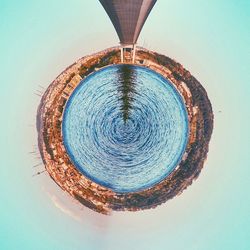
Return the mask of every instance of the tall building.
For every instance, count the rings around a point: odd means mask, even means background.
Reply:
[[[115,28],[117,33],[120,40],[120,43],[122,47],[122,62],[123,60],[123,48],[132,48],[133,52],[133,62],[135,55],[135,45],[144,24],[148,16],[151,11],[157,0],[99,0],[102,5],[110,18]]]

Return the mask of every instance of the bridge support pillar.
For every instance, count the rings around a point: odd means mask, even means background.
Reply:
[[[123,49],[125,48],[121,47],[120,51],[121,49],[121,63],[125,62],[124,61],[124,53]]]
[[[135,62],[136,50],[136,46],[134,43],[133,48],[133,52],[132,61],[133,65]]]

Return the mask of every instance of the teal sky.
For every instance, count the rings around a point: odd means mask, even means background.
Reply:
[[[48,85],[58,74],[80,57],[118,44],[118,39],[108,18],[98,1],[74,0],[70,1],[60,0],[35,0],[0,0],[0,68],[1,72],[0,107],[1,120],[0,127],[0,199],[0,249],[93,250],[113,250],[117,249],[148,250],[193,250],[250,249],[250,197],[249,193],[250,173],[250,134],[249,130],[250,110],[250,0],[193,0],[189,1],[159,0],[146,23],[139,40],[138,44],[169,56],[181,63],[203,84],[207,91],[213,106],[215,117],[215,125],[207,161],[199,178],[180,196],[153,210],[134,213],[117,213],[109,217],[97,214],[76,204],[51,181],[46,173],[41,176],[31,177],[37,171],[42,170],[43,166],[31,167],[40,162],[39,155],[28,154],[36,148],[35,115],[40,98],[35,93]]]

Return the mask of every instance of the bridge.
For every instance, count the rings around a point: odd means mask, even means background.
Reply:
[[[99,0],[103,7],[107,13],[110,19],[113,24],[119,38],[121,47],[121,62],[128,61],[129,55],[128,57],[127,52],[130,52],[130,57],[133,64],[135,60],[136,50],[136,43],[137,41],[143,26],[147,18],[155,4],[157,0]]]

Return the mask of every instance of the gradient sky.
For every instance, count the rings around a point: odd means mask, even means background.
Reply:
[[[153,210],[134,213],[116,213],[109,217],[98,214],[76,204],[51,181],[47,174],[31,177],[37,171],[42,170],[44,166],[31,167],[41,161],[38,156],[27,153],[37,148],[35,124],[36,110],[40,99],[35,93],[48,85],[58,74],[80,57],[118,44],[118,39],[106,14],[97,0],[50,1],[46,0],[0,0],[0,68],[1,72],[0,109],[1,118],[0,129],[0,199],[0,249],[95,250],[131,249],[136,250],[193,250],[250,249],[250,197],[249,193],[250,173],[250,134],[249,130],[250,112],[250,0],[194,0],[190,1],[158,0],[141,34],[138,44],[169,56],[181,63],[203,84],[207,91],[213,106],[215,117],[215,125],[207,161],[199,178],[180,196]]]

